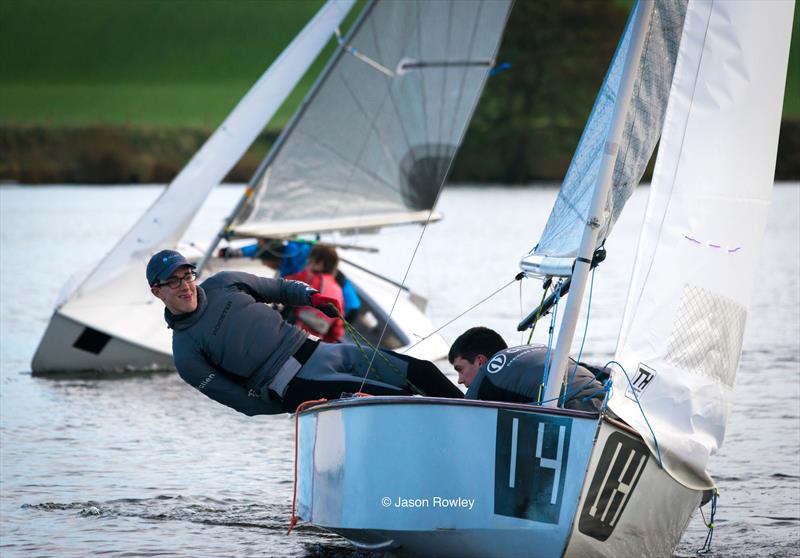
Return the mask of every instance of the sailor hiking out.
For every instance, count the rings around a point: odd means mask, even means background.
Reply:
[[[322,398],[335,399],[345,392],[361,392],[376,395],[423,395],[462,398],[461,392],[432,363],[387,351],[380,351],[371,359],[356,345],[322,343],[282,319],[280,313],[268,304],[275,303],[291,306],[312,306],[331,316],[340,316],[339,302],[323,295],[302,282],[272,278],[265,278],[242,272],[219,272],[197,285],[194,265],[176,251],[163,250],[150,258],[146,273],[152,294],[165,304],[165,320],[173,332],[173,353],[175,365],[182,379],[214,400],[247,415],[291,413],[304,401]]]

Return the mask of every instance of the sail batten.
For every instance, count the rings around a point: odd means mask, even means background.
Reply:
[[[336,219],[325,218],[321,219],[298,220],[262,223],[257,223],[250,225],[243,225],[236,230],[235,236],[246,238],[254,237],[263,238],[289,238],[299,234],[304,234],[334,232],[353,232],[359,230],[372,230],[392,226],[435,222],[442,219],[442,214],[434,211],[424,210],[422,211],[406,211],[368,215],[361,215],[353,217],[344,216]]]
[[[319,223],[319,232],[333,230],[336,222],[356,223],[360,218],[369,229],[384,216],[432,210],[490,70],[510,8],[510,0],[449,0],[436,2],[376,2],[369,5],[362,21],[342,44],[342,50],[280,146],[269,161],[268,170],[254,186],[255,193],[243,206],[228,231],[235,236],[243,236],[247,231],[277,229],[284,231],[294,223]]]

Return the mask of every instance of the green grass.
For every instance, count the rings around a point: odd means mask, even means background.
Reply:
[[[215,128],[322,4],[324,0],[0,0],[0,125],[78,126],[96,124]],[[784,106],[784,117],[800,118],[800,19],[796,12]],[[328,56],[321,57],[269,126],[273,130],[283,126]],[[613,0],[616,4],[628,7],[634,0]]]
[[[79,84],[60,84],[45,88],[35,83],[0,85],[0,122],[14,125],[77,126],[99,124],[176,127],[195,126],[210,129],[216,128],[250,87],[250,83],[153,84],[139,83]],[[301,89],[292,93],[273,119],[270,129],[282,128],[302,99],[307,83]]]
[[[323,0],[168,0],[0,0],[0,123],[72,125],[91,123],[215,127],[317,10]],[[302,97],[302,92],[294,95],[272,126],[281,126]],[[303,80],[307,89],[324,61],[324,56]]]

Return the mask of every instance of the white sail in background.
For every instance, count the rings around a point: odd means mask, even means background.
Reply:
[[[689,4],[649,201],[616,355],[633,383],[632,389],[623,374],[616,370],[610,408],[637,430],[674,478],[689,488],[704,489],[714,486],[706,471],[708,458],[722,443],[733,391],[747,313],[759,263],[760,248],[769,209],[793,15],[794,2],[694,1]],[[655,434],[655,442],[642,411]]]
[[[409,0],[370,3],[335,60],[269,158],[254,192],[235,219],[230,231],[237,236],[288,236],[298,233],[360,228],[427,220],[465,132],[494,60],[511,5],[511,0]]]
[[[325,4],[240,101],[236,107],[148,210],[89,275],[72,297],[78,298],[98,288],[102,288],[117,276],[131,268],[139,276],[150,255],[162,248],[175,246],[214,186],[220,183],[255,140],[330,39],[353,4],[355,0],[329,0]],[[148,297],[149,292],[137,292],[139,298]]]
[[[605,218],[598,239],[598,244],[603,242],[610,232],[624,205],[639,182],[651,157],[660,134],[686,9],[686,0],[659,0],[641,9],[652,9],[647,29],[615,162],[611,188],[606,205]],[[523,270],[535,274],[561,276],[570,276],[598,180],[603,153],[617,102],[628,102],[618,98],[623,70],[630,46],[635,9],[627,24],[598,95],[544,230],[536,247],[519,264]]]

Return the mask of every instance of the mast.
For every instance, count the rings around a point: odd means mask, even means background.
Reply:
[[[592,200],[571,278],[571,286],[553,357],[549,369],[544,397],[545,405],[552,407],[557,407],[562,386],[564,382],[571,344],[573,339],[597,241],[598,234],[603,224],[603,214],[611,184],[620,141],[643,48],[653,8],[653,0],[640,0],[637,4],[631,37],[612,121],[606,140],[597,185]]]
[[[257,185],[269,168],[302,116],[331,72],[336,62],[346,51],[345,47],[349,40],[360,27],[374,6],[376,0],[371,0],[351,27],[347,35],[340,43],[334,56],[332,56],[319,76],[299,108],[285,127],[268,153],[257,169],[250,181],[244,193],[231,213],[226,219],[218,234],[212,240],[202,258],[197,265],[197,272],[199,276],[213,254],[220,241],[225,238],[231,225],[250,199],[256,192]]]

